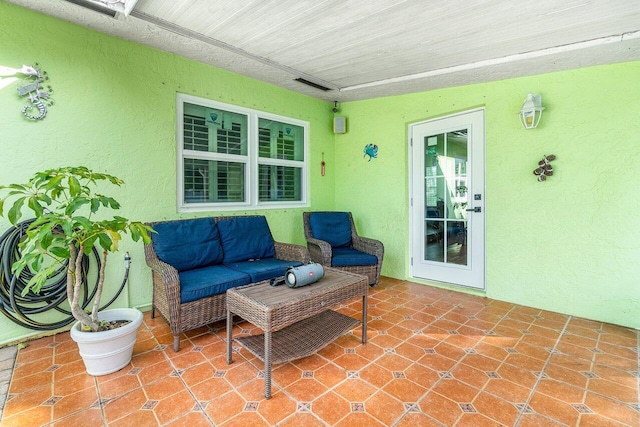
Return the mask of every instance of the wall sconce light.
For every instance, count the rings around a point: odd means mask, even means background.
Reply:
[[[540,121],[544,107],[542,107],[541,99],[541,95],[533,94],[529,93],[523,104],[519,113],[520,119],[525,129],[532,129],[537,127]]]

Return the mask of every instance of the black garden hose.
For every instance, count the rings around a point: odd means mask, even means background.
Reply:
[[[20,257],[19,244],[25,235],[27,229],[34,219],[30,219],[22,222],[5,232],[0,238],[0,312],[15,323],[29,329],[41,331],[52,331],[71,324],[75,320],[70,311],[61,305],[67,305],[66,276],[66,265],[60,267],[57,271],[45,284],[37,294],[31,291],[22,296],[22,292],[34,274],[26,267],[19,276],[12,275],[11,266]],[[82,263],[82,269],[83,285],[80,305],[83,310],[89,305],[96,293],[98,277],[90,287],[87,278],[87,272],[93,263],[99,271],[101,264],[98,250],[94,246],[90,256],[84,255]],[[64,316],[61,320],[45,323],[37,320],[31,316],[53,310],[60,312]],[[123,290],[127,280],[129,271],[129,263],[127,259],[124,277],[119,289],[112,299],[100,307],[100,311],[112,304]]]

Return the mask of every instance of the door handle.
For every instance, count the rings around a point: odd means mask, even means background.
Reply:
[[[476,207],[472,208],[466,209],[467,212],[481,212],[481,207]]]

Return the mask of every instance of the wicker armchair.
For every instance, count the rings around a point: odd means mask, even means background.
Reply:
[[[179,351],[180,343],[180,334],[186,331],[194,329],[226,318],[227,314],[226,301],[226,292],[184,303],[181,302],[181,293],[179,273],[177,269],[159,259],[152,243],[144,246],[146,263],[152,270],[153,292],[152,315],[154,318],[157,310],[170,326],[174,338],[173,343],[174,351]],[[304,263],[308,262],[309,256],[307,250],[304,246],[278,242],[274,242],[275,250],[275,258],[280,260],[297,261]],[[146,224],[153,227],[168,220],[160,222],[153,222]],[[228,217],[213,217],[215,222]]]
[[[363,237],[358,235],[350,212],[303,212],[304,231],[311,260],[326,266],[358,274],[368,276],[370,286],[375,286],[379,281],[384,252],[383,242],[369,238]],[[342,229],[344,239],[339,242],[330,238],[326,240],[318,239],[332,233],[331,229],[339,233]],[[320,231],[317,226],[314,234],[313,223],[326,220],[330,221],[325,223],[326,228]],[[357,265],[359,260],[364,261],[362,265]]]

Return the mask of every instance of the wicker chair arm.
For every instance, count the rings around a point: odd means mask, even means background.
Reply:
[[[322,264],[326,266],[331,266],[332,252],[331,246],[328,242],[310,237],[307,237],[307,245],[309,252],[311,260],[318,263]]]
[[[304,264],[308,263],[309,259],[310,259],[308,250],[303,246],[294,244],[278,242],[274,242],[275,248],[275,258],[282,260],[298,261]]]
[[[374,255],[380,259],[382,258],[384,251],[383,243],[377,240],[360,236],[355,236],[357,237],[352,238],[352,244],[353,248],[361,252],[369,254]]]

